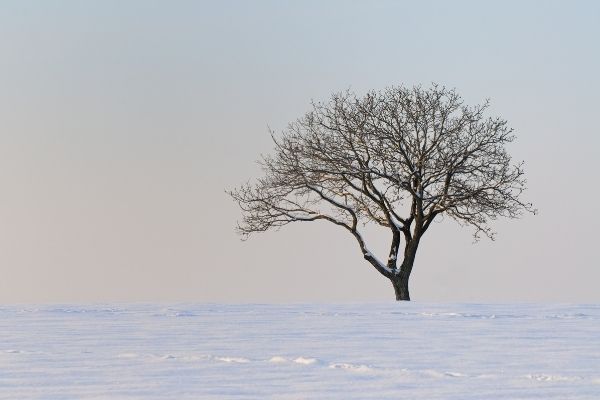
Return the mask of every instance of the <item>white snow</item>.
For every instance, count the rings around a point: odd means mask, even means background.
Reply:
[[[231,305],[211,304],[145,305],[0,307],[0,400],[36,399],[399,399],[600,399],[600,305],[550,305],[518,304],[508,305],[390,303],[380,304],[357,304]]]
[[[246,358],[242,357],[215,357],[214,359],[218,361],[221,361],[231,363],[245,363],[250,362],[250,360]]]
[[[299,358],[294,359],[294,362],[300,364],[308,365],[317,363],[318,361],[317,359],[313,358],[297,357]]]
[[[387,273],[392,274],[396,271],[397,274],[399,270],[393,270],[379,260],[374,254],[370,252],[368,248],[365,247],[363,254],[365,257],[369,257],[375,260],[375,261],[379,266],[379,267],[387,272]],[[361,238],[362,239],[361,233],[357,232],[356,232]]]
[[[329,365],[329,368],[350,370],[360,372],[365,372],[372,371],[372,370],[369,366],[365,365],[358,364],[342,363],[334,363]]]
[[[278,356],[273,356],[275,357],[271,357],[269,361],[275,363],[284,363],[290,361],[286,359],[286,358]]]
[[[394,217],[394,215],[390,215],[390,217],[391,221],[398,230],[402,230],[404,228],[404,224]]]

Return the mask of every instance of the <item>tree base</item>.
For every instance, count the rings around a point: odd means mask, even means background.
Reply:
[[[399,301],[410,301],[410,296],[408,286],[408,279],[403,278],[399,278],[395,279],[391,279],[392,284],[395,292],[396,300]]]

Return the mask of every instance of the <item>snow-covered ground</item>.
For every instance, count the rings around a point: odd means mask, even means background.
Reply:
[[[600,399],[600,305],[537,305],[421,304],[412,302],[396,304],[228,305],[217,304],[62,306],[0,306],[0,399],[399,399]]]

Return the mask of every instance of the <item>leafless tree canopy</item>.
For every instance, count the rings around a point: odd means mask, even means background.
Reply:
[[[437,216],[444,214],[462,223],[473,227],[476,236],[482,234],[494,238],[488,223],[500,216],[514,218],[532,209],[531,204],[524,203],[520,198],[525,186],[522,163],[513,163],[504,146],[515,138],[504,119],[484,116],[488,103],[468,107],[455,91],[435,85],[430,88],[394,87],[360,96],[348,91],[336,94],[327,103],[314,103],[311,111],[290,125],[277,139],[272,132],[275,149],[274,154],[261,159],[264,177],[229,192],[243,210],[243,220],[238,228],[243,237],[293,222],[324,220],[340,226],[355,238],[365,259],[394,284],[397,298],[408,299],[408,280],[420,239]],[[390,230],[390,250],[386,263],[380,261],[369,251],[359,229],[367,223],[374,223]],[[404,249],[400,258],[401,238]]]

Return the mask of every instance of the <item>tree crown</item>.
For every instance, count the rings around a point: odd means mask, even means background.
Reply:
[[[293,222],[325,220],[345,228],[356,238],[365,257],[386,277],[395,269],[401,233],[406,239],[405,256],[413,254],[420,239],[437,216],[445,215],[474,228],[475,238],[482,234],[494,239],[489,223],[499,217],[517,218],[525,211],[534,212],[531,204],[523,202],[520,198],[525,186],[523,163],[513,163],[505,147],[515,138],[505,119],[484,116],[489,103],[468,107],[454,90],[434,85],[429,88],[415,87],[393,87],[359,96],[349,91],[334,94],[328,102],[312,102],[312,110],[288,126],[278,138],[271,132],[275,147],[273,154],[262,157],[263,178],[228,192],[243,210],[243,219],[238,228],[243,237]],[[391,229],[393,237],[387,268],[368,251],[358,228],[370,222]]]
[[[249,184],[229,192],[245,211],[243,223],[238,228],[243,235],[296,221],[330,219],[350,227],[370,222],[389,227],[405,227],[419,217],[426,223],[435,216],[443,213],[463,223],[473,226],[476,234],[493,235],[488,223],[499,216],[514,218],[531,209],[531,204],[524,203],[519,198],[526,186],[521,163],[513,164],[504,146],[515,138],[504,119],[483,116],[489,102],[469,108],[455,91],[434,85],[430,89],[394,87],[379,92],[373,91],[361,97],[348,91],[334,94],[328,103],[313,103],[313,109],[287,127],[279,139],[272,133],[276,153],[262,158],[261,162],[265,175],[253,184]]]

